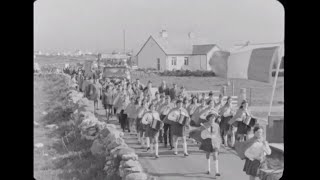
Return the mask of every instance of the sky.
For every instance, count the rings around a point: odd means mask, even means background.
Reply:
[[[34,4],[34,51],[38,50],[46,52],[85,50],[93,52],[102,52],[116,50],[123,50],[124,39],[123,36],[125,29],[125,45],[127,50],[131,49],[136,53],[138,52],[150,35],[159,33],[162,29],[166,29],[169,37],[187,37],[189,32],[194,32],[196,37],[204,38],[224,49],[229,49],[235,44],[243,43],[249,41],[252,43],[261,43],[284,42],[284,8],[278,1],[274,0],[37,0]]]

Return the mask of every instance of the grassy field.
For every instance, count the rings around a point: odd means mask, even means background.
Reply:
[[[91,146],[92,142],[80,138],[80,131],[74,131],[74,135],[69,136],[69,139],[63,138],[67,148],[64,147],[61,139],[65,132],[70,132],[70,126],[63,126],[63,121],[68,120],[67,112],[65,106],[63,105],[63,101],[66,96],[63,91],[65,91],[65,83],[59,77],[44,78],[34,77],[34,121],[40,124],[39,126],[34,126],[34,144],[41,143],[44,145],[40,148],[34,147],[34,176],[36,180],[59,179],[70,179],[74,180],[79,179],[79,180],[86,179],[95,179],[102,180],[107,175],[103,172],[104,162],[104,158],[98,158],[92,155],[89,149]],[[60,127],[55,130],[45,128],[46,124],[56,123]],[[61,113],[62,109],[58,106],[63,106],[65,110]],[[48,112],[44,114],[43,112]]]
[[[142,83],[146,84],[150,80],[152,81],[154,86],[160,86],[161,81],[165,80],[170,87],[172,87],[172,83],[176,83],[179,87],[183,85],[187,90],[220,90],[222,85],[227,85],[227,80],[223,78],[215,77],[182,77],[162,76],[152,73],[145,73],[134,71],[131,76],[134,81],[138,77]],[[264,83],[251,80],[234,79],[234,95],[239,95],[240,89],[242,88],[246,88],[247,94],[247,98],[249,101],[251,106],[258,106],[265,107],[269,106],[271,96],[272,92],[272,83]],[[275,93],[273,102],[273,106],[283,106],[284,102],[284,78],[279,76],[278,80]],[[60,63],[75,62],[81,62],[85,60],[83,58],[78,60],[58,57],[51,57],[45,58],[37,58],[34,60],[40,64]],[[227,95],[232,95],[232,87],[231,85],[227,87]],[[261,116],[265,116],[268,112],[259,112]],[[251,90],[251,96],[249,95]],[[229,80],[232,81],[232,79]]]
[[[188,90],[220,90],[222,85],[227,85],[227,80],[223,78],[215,77],[181,77],[163,76],[159,76],[155,74],[145,74],[138,72],[140,73],[132,73],[132,78],[134,79],[139,78],[142,83],[146,84],[150,79],[154,86],[160,86],[162,80],[165,80],[170,87],[172,87],[172,83],[176,83],[179,87],[184,86]],[[239,95],[241,88],[247,88],[247,98],[250,99],[250,87],[251,89],[251,106],[268,106],[270,102],[270,99],[272,91],[272,83],[269,84],[250,80],[234,79],[234,94]],[[283,77],[279,77],[277,83],[276,89],[274,97],[273,105],[282,105],[284,101],[284,82]],[[227,94],[232,96],[232,87],[228,85],[227,90]],[[229,80],[232,81],[232,79]]]

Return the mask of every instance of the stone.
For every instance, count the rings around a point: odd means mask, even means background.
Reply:
[[[127,154],[123,154],[121,158],[121,159],[125,161],[132,160],[137,161],[138,159],[138,155],[134,153],[131,153]]]
[[[143,172],[142,168],[140,167],[142,166],[133,166],[135,167],[128,168],[124,168],[123,170],[124,176],[127,176],[128,174],[135,173]]]
[[[129,160],[127,161],[125,161],[122,166],[125,168],[135,167],[139,166],[137,167],[141,167],[140,163],[138,162],[140,161]]]
[[[129,175],[125,176],[125,180],[147,180],[147,175],[144,173],[130,173],[132,174],[127,174]]]
[[[34,126],[39,126],[39,122],[38,124],[35,120],[34,122]]]
[[[55,124],[52,124],[44,126],[49,129],[57,129],[59,127]]]
[[[135,150],[129,147],[125,147],[127,148],[121,148],[118,152],[117,154],[120,159],[121,159],[123,155],[128,154],[136,153],[135,152]]]
[[[95,155],[103,155],[105,152],[106,151],[102,143],[101,144],[97,138],[96,141],[95,139],[90,149],[92,154]]]
[[[36,142],[35,147],[40,148],[41,148],[45,145],[42,143],[37,143]]]
[[[113,157],[116,156],[116,158],[120,150],[124,148],[128,148],[128,145],[127,144],[123,144],[119,146],[114,148],[115,149],[110,150],[111,157],[112,155]]]
[[[114,142],[113,140],[110,144],[107,145],[107,149],[110,149],[108,150],[114,149],[114,148],[119,146],[125,143],[125,141],[121,138],[117,138],[117,140],[116,138]]]

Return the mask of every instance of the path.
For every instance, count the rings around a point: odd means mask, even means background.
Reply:
[[[125,133],[125,137],[124,138],[126,142],[130,147],[134,148],[136,152],[139,156],[139,160],[146,172],[151,175],[157,177],[157,180],[204,180],[213,179],[213,175],[206,175],[207,167],[207,162],[205,156],[203,152],[199,150],[198,146],[194,144],[190,141],[188,141],[188,150],[189,156],[184,158],[183,154],[183,150],[182,145],[178,145],[179,155],[174,155],[172,150],[166,149],[162,143],[159,146],[159,154],[160,158],[155,159],[152,153],[145,152],[138,143],[136,135],[130,135],[129,133]],[[219,156],[219,168],[222,175],[221,177],[217,177],[217,179],[226,180],[247,180],[248,176],[242,171],[244,163],[236,154],[234,150],[228,149],[221,149],[221,152]],[[106,121],[105,113],[100,103],[100,109],[97,110],[96,114],[99,120]],[[112,119],[109,123],[115,124],[120,131],[122,131],[117,119]],[[211,168],[211,172],[214,172],[214,167],[212,162]]]

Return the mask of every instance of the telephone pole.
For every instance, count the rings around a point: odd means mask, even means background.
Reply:
[[[123,30],[123,34],[124,48],[124,55],[126,53],[125,44],[125,30]]]

